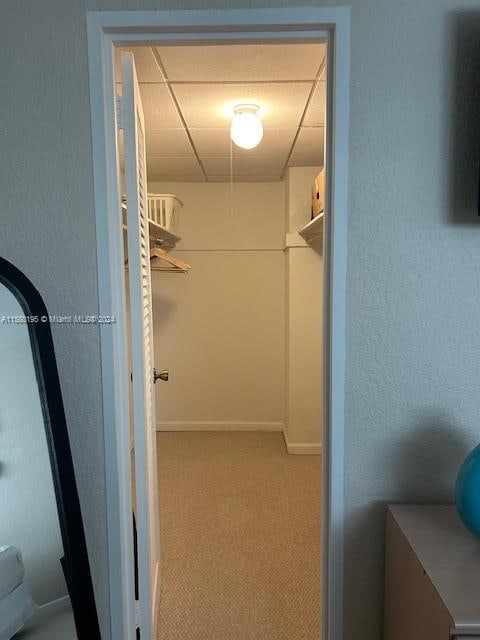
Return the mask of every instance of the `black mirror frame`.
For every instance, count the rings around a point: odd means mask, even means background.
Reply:
[[[38,321],[27,322],[43,415],[64,550],[62,565],[71,601],[78,640],[101,640],[100,632],[80,505],[77,489],[58,372],[48,312],[41,296],[29,279],[11,263],[0,257],[0,282],[10,290],[19,302],[26,317],[38,317]]]

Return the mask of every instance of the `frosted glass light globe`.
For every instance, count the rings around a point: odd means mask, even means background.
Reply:
[[[235,108],[230,130],[231,140],[238,146],[245,149],[251,149],[257,146],[263,138],[263,126],[258,114],[258,107],[253,105],[240,105]]]

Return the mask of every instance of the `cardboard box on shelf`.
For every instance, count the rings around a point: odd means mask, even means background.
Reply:
[[[312,219],[324,211],[325,203],[325,169],[322,169],[315,179],[312,189]]]

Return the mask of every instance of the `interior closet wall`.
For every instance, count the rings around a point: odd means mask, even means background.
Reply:
[[[285,252],[286,256],[286,418],[285,440],[290,453],[320,453],[322,444],[323,398],[323,243],[321,238],[310,246],[297,234],[298,230],[311,220],[311,192],[313,181],[320,167],[294,167],[288,169],[286,177],[286,225],[291,241]]]
[[[156,384],[157,422],[159,429],[283,429],[285,387],[285,277],[284,260],[285,206],[284,183],[236,183],[233,188],[233,213],[231,213],[230,185],[225,183],[150,183],[149,192],[174,193],[184,202],[178,232],[182,239],[173,253],[193,266],[188,275],[168,274],[152,271],[152,280],[156,368],[170,370],[170,381]]]

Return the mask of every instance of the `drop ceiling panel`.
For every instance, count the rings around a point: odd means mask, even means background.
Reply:
[[[125,47],[134,54],[145,115],[149,181],[204,181],[205,177],[195,153],[207,170],[209,181],[228,182],[230,171],[230,143],[229,132],[233,104],[252,101],[262,107],[261,116],[264,127],[264,138],[254,150],[244,150],[233,145],[234,163],[234,181],[278,181],[289,156],[304,110],[305,117],[288,164],[292,166],[320,166],[323,161],[323,127],[325,120],[325,80],[321,81],[307,109],[307,101],[325,53],[325,43],[303,44],[157,47],[157,51],[169,77],[165,80],[150,47]],[[173,92],[178,102],[178,108],[168,91]],[[116,52],[116,62],[120,62],[120,50]],[[116,69],[116,78],[120,81],[120,68]],[[192,149],[187,133],[191,136],[194,145]]]
[[[145,124],[147,132],[167,128],[183,128],[182,122],[171,99],[165,84],[140,84],[140,89],[145,119]]]
[[[147,156],[147,169],[148,179],[152,181],[164,179],[179,175],[203,177],[203,174],[197,160],[193,157],[167,157]]]
[[[242,149],[235,145],[232,146],[234,156],[246,156],[250,157],[259,155],[264,156],[282,156],[286,159],[294,139],[297,130],[293,128],[287,129],[265,129],[263,138],[259,145],[253,149],[249,150]],[[226,156],[230,154],[230,141],[229,128],[228,124],[222,129],[210,129],[208,128],[190,129],[190,133],[197,151],[201,157],[218,156]]]
[[[304,119],[303,124],[306,126],[319,126],[325,124],[326,92],[326,81],[320,81],[311,100]]]
[[[189,182],[202,183],[206,182],[203,174],[188,175],[184,173],[174,174],[166,176],[165,174],[152,172],[154,173],[148,175],[148,179],[150,187],[149,192],[153,190],[161,193],[165,191],[159,183],[168,182]],[[221,182],[225,182],[225,177],[222,177]]]
[[[127,51],[133,53],[135,61],[135,66],[139,83],[146,82],[158,82],[162,79],[157,65],[154,58],[151,48],[147,47],[135,47],[125,48],[116,48],[115,53],[116,77],[116,82],[121,82],[121,51]]]
[[[250,103],[258,104],[261,108],[260,115],[266,128],[290,128],[298,126],[312,85],[308,83],[296,83],[288,84],[288,89],[284,84],[278,83],[258,84],[215,84],[199,85],[189,84],[181,85],[173,84],[172,87],[187,124],[188,128],[222,128],[230,122],[233,105],[244,103]]]
[[[325,43],[312,43],[310,44],[263,44],[161,47],[157,49],[165,68],[169,81],[246,81],[250,82],[280,80],[314,80],[325,54]]]
[[[284,159],[273,156],[253,156],[248,158],[244,157],[234,158],[233,165],[233,178],[259,175],[264,176],[270,176],[273,178],[278,178],[282,171],[284,163]],[[230,158],[228,157],[209,157],[203,159],[203,163],[208,176],[213,175],[218,176],[222,175],[230,177]]]
[[[219,156],[225,156],[230,154],[230,140],[228,127],[213,129],[209,128],[193,129],[189,129],[190,134],[196,149],[200,157]]]
[[[322,160],[324,153],[324,127],[302,127],[294,147],[292,155],[295,156],[316,156]]]
[[[148,132],[146,139],[146,150],[148,156],[189,156],[193,158],[194,154],[186,132],[182,127],[177,129],[165,129]]]
[[[288,164],[289,167],[301,167],[305,166],[312,167],[317,167],[320,169],[323,165],[323,159],[317,155],[313,156],[292,156]]]

